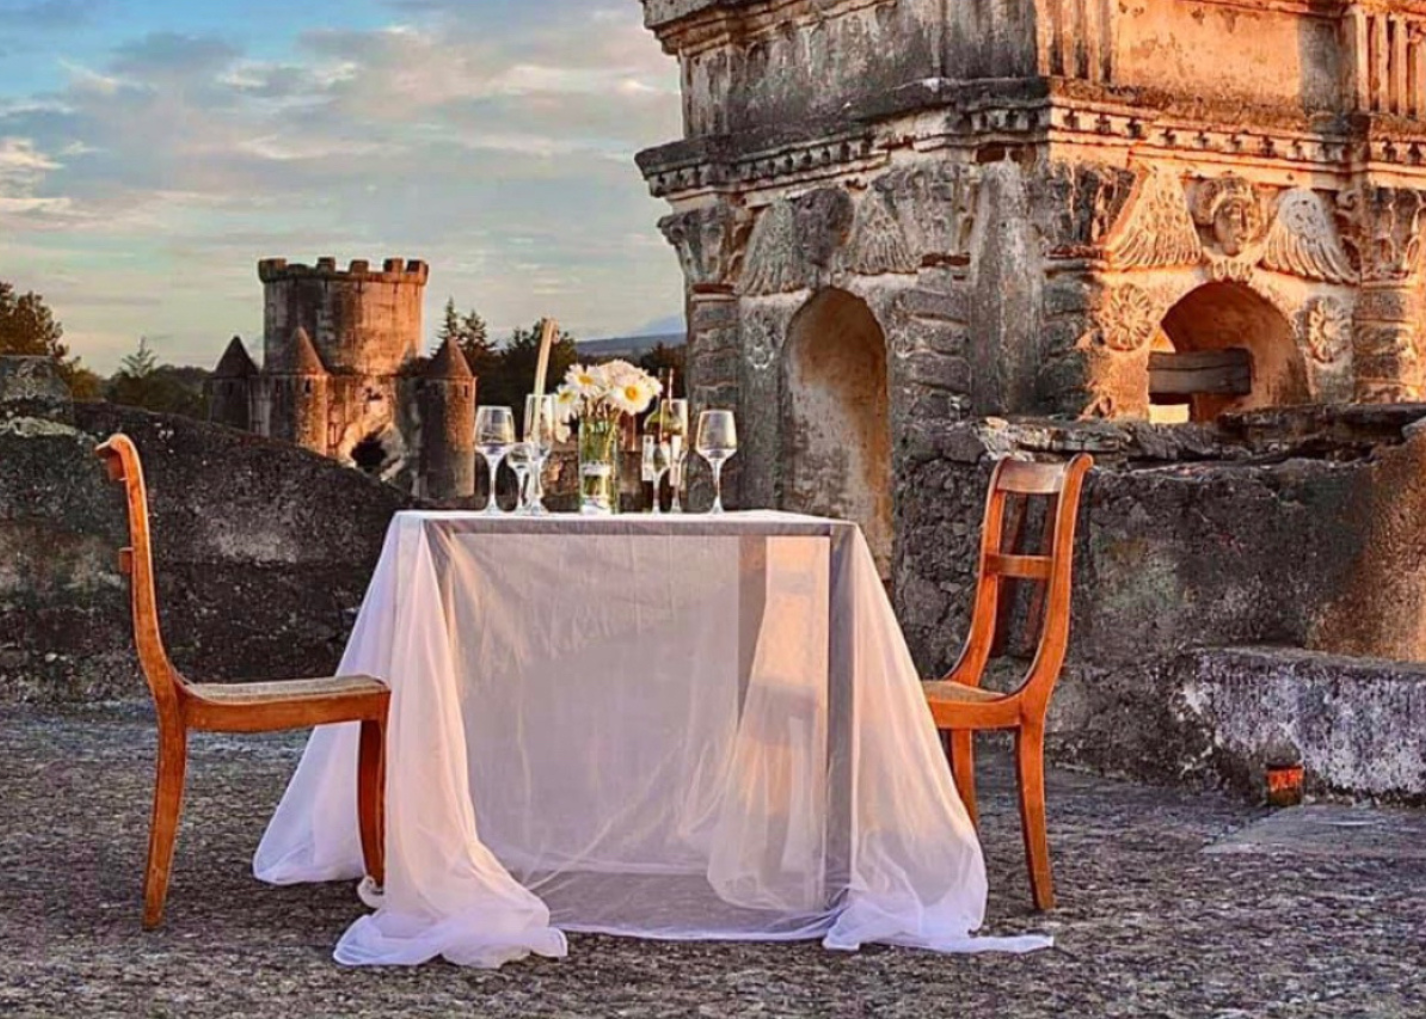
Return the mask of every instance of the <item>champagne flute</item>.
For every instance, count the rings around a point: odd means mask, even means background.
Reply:
[[[525,511],[530,516],[547,516],[548,511],[543,504],[544,489],[542,479],[545,466],[553,450],[556,426],[555,417],[555,399],[553,395],[537,396],[532,394],[526,397],[524,425],[525,444],[530,449],[530,488]]]
[[[670,513],[682,513],[681,492],[685,474],[685,465],[688,449],[689,404],[687,400],[668,398],[660,402],[660,418],[665,438],[670,448],[670,483],[672,491]]]
[[[477,411],[475,425],[475,440],[477,448],[488,465],[490,482],[488,503],[484,511],[485,515],[492,516],[503,515],[496,500],[496,481],[499,467],[501,462],[515,443],[515,428],[513,411],[508,407],[481,406]]]
[[[721,477],[723,465],[737,452],[738,442],[733,412],[726,410],[704,410],[700,416],[697,439],[697,452],[710,466],[714,475],[715,498],[709,513],[718,515],[724,512],[721,490]]]

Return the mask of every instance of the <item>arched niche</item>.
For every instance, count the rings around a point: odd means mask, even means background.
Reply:
[[[1195,421],[1210,421],[1225,411],[1309,403],[1311,396],[1307,366],[1291,323],[1273,303],[1243,284],[1231,282],[1211,282],[1192,290],[1166,312],[1154,348],[1182,353],[1242,348],[1251,356],[1252,387],[1248,395],[1232,396],[1202,394],[1192,397],[1190,417]]]
[[[814,294],[792,319],[782,357],[782,439],[779,505],[785,510],[852,519],[862,527],[883,577],[889,575],[893,537],[891,447],[886,337],[866,302],[846,291],[828,288]]]

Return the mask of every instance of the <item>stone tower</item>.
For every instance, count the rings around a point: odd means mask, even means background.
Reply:
[[[651,190],[673,206],[662,225],[685,270],[693,400],[738,408],[743,419],[742,502],[850,516],[862,522],[883,565],[889,560],[899,462],[950,422],[973,416],[1017,414],[1206,421],[1222,411],[1307,403],[1416,401],[1426,395],[1422,242],[1426,219],[1426,6],[1416,0],[1136,0],[644,0],[645,22],[682,66],[685,138],[638,156]]]
[[[242,430],[250,430],[252,426],[252,407],[255,397],[254,388],[259,372],[240,338],[234,335],[208,383],[209,409],[209,421]]]
[[[464,354],[454,342],[448,339],[427,367],[418,391],[420,426],[420,467],[418,477],[418,494],[431,499],[459,498],[473,495],[475,490],[474,424],[476,400],[476,381]]]
[[[354,261],[341,270],[333,258],[320,258],[314,267],[268,258],[257,267],[264,287],[264,374],[276,378],[292,377],[294,365],[307,372],[299,392],[276,387],[268,395],[266,420],[257,421],[258,430],[274,437],[291,438],[298,424],[287,420],[288,406],[280,401],[292,396],[291,410],[315,413],[325,386],[325,421],[320,433],[308,417],[301,420],[302,444],[351,463],[359,450],[365,463],[388,466],[405,460],[407,444],[399,428],[399,374],[404,364],[419,354],[422,342],[424,291],[429,272],[425,262],[388,259],[378,272],[367,261]],[[299,331],[307,336],[311,356],[296,343]]]
[[[330,419],[330,376],[305,328],[298,326],[283,349],[281,361],[265,363],[263,372],[268,405],[267,434],[323,455],[330,453],[329,425]]]

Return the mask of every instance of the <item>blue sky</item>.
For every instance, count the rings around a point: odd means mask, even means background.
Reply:
[[[210,364],[233,333],[260,349],[261,293],[257,259],[422,257],[433,265],[426,310],[429,333],[447,296],[477,308],[499,332],[550,314],[581,337],[665,330],[676,321],[683,303],[677,261],[654,225],[666,209],[650,197],[631,158],[638,149],[679,137],[677,66],[642,27],[638,0],[29,0],[0,0],[0,278],[43,293],[86,363],[106,372],[145,335],[163,360]]]

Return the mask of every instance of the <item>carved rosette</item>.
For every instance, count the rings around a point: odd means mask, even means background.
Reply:
[[[1151,341],[1157,326],[1152,299],[1143,289],[1132,284],[1122,284],[1109,292],[1101,311],[1099,336],[1103,345],[1112,350],[1127,353],[1142,351]]]
[[[1332,366],[1338,364],[1351,347],[1352,335],[1352,318],[1346,307],[1337,299],[1330,297],[1319,297],[1312,300],[1305,306],[1300,316],[1299,326],[1303,345],[1310,355],[1313,361],[1322,366]]]

